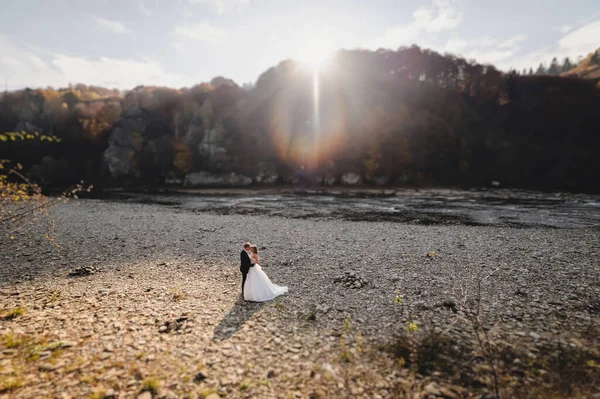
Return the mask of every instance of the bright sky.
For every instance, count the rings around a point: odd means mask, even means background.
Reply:
[[[260,74],[283,59],[311,59],[329,49],[390,48],[413,44],[443,52],[452,52],[482,62],[492,63],[503,69],[533,67],[554,57],[570,56],[573,60],[600,47],[600,0],[545,1],[541,0],[263,0],[0,0],[0,88],[7,83],[9,90],[26,87],[65,86],[70,82],[128,89],[141,85],[190,86],[219,75],[231,78],[240,84],[255,81]]]

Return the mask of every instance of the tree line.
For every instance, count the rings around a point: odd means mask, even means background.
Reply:
[[[30,142],[9,141],[0,143],[0,159],[18,159],[32,178],[47,188],[58,187],[82,180],[97,187],[128,184],[151,184],[181,181],[189,172],[238,173],[254,178],[268,172],[281,184],[298,181],[298,177],[317,183],[338,181],[345,172],[360,175],[365,184],[388,184],[478,186],[497,180],[506,186],[530,188],[598,191],[600,187],[595,171],[600,169],[600,158],[594,153],[600,146],[596,113],[600,106],[599,81],[566,76],[552,76],[556,68],[563,70],[571,64],[551,62],[552,74],[504,74],[491,65],[485,65],[413,46],[393,50],[344,50],[336,53],[327,68],[316,74],[302,65],[288,59],[262,73],[253,86],[241,87],[223,76],[190,88],[141,87],[125,92],[78,84],[64,89],[28,89],[4,93],[0,98],[0,132],[37,132],[62,139],[57,146],[42,141]]]
[[[571,57],[565,57],[560,63],[557,57],[552,58],[551,62],[546,67],[546,64],[542,62],[535,70],[532,68],[525,68],[521,71],[511,68],[508,73],[526,76],[541,76],[545,75],[556,76],[573,71],[578,65],[585,61],[584,57],[580,56],[576,62],[572,62]],[[586,64],[590,66],[595,66],[600,65],[600,49],[591,53]]]

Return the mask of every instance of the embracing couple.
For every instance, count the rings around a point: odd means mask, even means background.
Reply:
[[[242,274],[242,293],[243,299],[247,301],[262,302],[268,301],[288,292],[288,287],[275,285],[270,280],[259,264],[258,247],[247,242],[241,252],[241,263],[240,270]]]

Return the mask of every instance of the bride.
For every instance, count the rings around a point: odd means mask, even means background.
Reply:
[[[272,283],[259,264],[258,249],[256,245],[250,245],[250,256],[255,267],[251,267],[248,273],[244,288],[244,300],[248,301],[261,302],[268,301],[288,292],[288,286],[279,286]]]

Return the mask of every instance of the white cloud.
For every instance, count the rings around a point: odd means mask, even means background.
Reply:
[[[180,87],[186,84],[182,76],[165,72],[160,64],[150,59],[145,59],[141,61],[116,59],[105,57],[91,60],[79,57],[68,56],[59,54],[54,57],[52,63],[60,73],[71,82],[80,82],[88,84],[92,83],[110,87],[131,88],[140,85],[167,85],[173,87]]]
[[[36,67],[42,69],[48,67],[45,61],[44,61],[38,56],[34,54],[30,54],[25,57]]]
[[[114,33],[121,34],[128,33],[129,31],[121,22],[108,20],[103,18],[97,18],[96,21],[96,26],[102,29],[113,32]]]
[[[502,42],[497,46],[500,48],[513,48],[517,47],[520,43],[526,40],[527,40],[528,36],[524,34],[517,34],[506,40]]]
[[[570,58],[571,62],[575,62],[579,56],[586,56],[600,46],[598,39],[600,36],[600,19],[593,21],[589,21],[584,25],[576,29],[570,31],[560,39],[553,45],[548,45],[526,54],[516,56],[499,65],[504,68],[513,67],[519,69],[532,67],[535,70],[540,63],[544,63],[547,67],[555,56],[561,63],[565,56]]]
[[[437,13],[436,13],[430,8],[428,9],[422,8],[423,14],[426,18],[423,22],[427,22],[426,31],[432,33],[440,32],[446,30],[451,30],[457,27],[462,20],[463,14],[460,9],[456,8],[454,4],[447,0],[436,0],[434,3]]]
[[[407,24],[402,26],[389,28],[384,34],[367,44],[366,48],[390,48],[394,49],[402,45],[410,45],[417,41],[421,42],[422,36],[426,33],[438,33],[447,30],[451,30],[457,27],[462,20],[463,13],[454,3],[447,0],[436,0],[431,7],[422,7],[414,11],[412,21]]]
[[[470,42],[473,45],[479,47],[489,47],[495,45],[498,41],[498,40],[487,35],[485,35],[479,39],[475,39]]]
[[[15,43],[5,36],[0,34],[0,53],[2,56],[0,59],[0,81],[7,83],[10,90],[28,86],[37,87],[44,87],[48,85],[65,84],[57,72],[53,70],[33,51],[24,46],[20,46]]]
[[[558,41],[558,48],[561,53],[567,56],[576,57],[580,55],[585,56],[589,53],[597,49],[600,45],[600,20],[596,20],[570,32]]]
[[[559,28],[559,31],[564,34],[567,33],[573,29],[573,27],[569,25],[564,25]]]
[[[146,5],[145,0],[138,0],[138,7],[141,12],[149,16],[153,15],[152,14],[152,10]]]
[[[0,61],[4,64],[8,66],[21,67],[23,64],[19,61],[16,59],[8,57],[5,57]]]
[[[487,35],[486,35],[478,39],[467,40],[458,38],[449,39],[444,46],[438,49],[439,51],[452,53],[455,54],[460,54],[465,51],[471,51],[474,49],[484,49],[489,48],[495,45],[498,41],[498,40]]]
[[[210,25],[209,23],[204,22],[199,24],[193,25],[184,25],[176,26],[173,34],[182,37],[189,39],[200,41],[209,42],[215,42],[227,36],[227,31],[224,29]]]
[[[130,89],[139,85],[163,85],[173,87],[180,87],[192,85],[195,81],[184,75],[169,73],[156,61],[149,59],[138,60],[103,57],[93,59],[60,54],[47,54],[48,62],[41,58],[40,53],[34,51],[26,46],[20,45],[10,40],[6,36],[0,35],[0,52],[3,56],[0,62],[0,82],[6,80],[10,89],[18,89],[26,87],[36,88],[49,86],[60,87],[65,87],[70,83],[80,83],[125,89]]]
[[[514,56],[514,52],[511,50],[497,50],[493,49],[488,51],[481,51],[477,50],[473,51],[469,54],[469,58],[475,59],[480,63],[487,63],[492,64],[496,66],[499,64],[504,62]]]
[[[206,4],[210,5],[215,8],[215,9],[218,14],[222,14],[233,11],[239,11],[245,6],[250,4],[251,0],[189,0],[189,4]]]
[[[444,46],[432,46],[431,48],[439,52],[456,54],[469,60],[474,58],[478,63],[488,64],[492,64],[500,68],[506,69],[512,66],[509,61],[513,59],[520,49],[520,43],[527,39],[527,35],[519,34],[506,39],[501,40],[485,35],[480,38],[468,40],[460,38],[453,38],[448,40]]]

